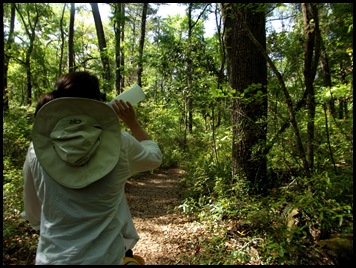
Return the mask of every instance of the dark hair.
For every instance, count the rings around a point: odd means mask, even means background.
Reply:
[[[97,77],[89,73],[84,71],[78,72],[70,72],[60,77],[56,83],[55,88],[53,92],[54,98],[67,97],[77,97],[93,99],[99,100],[101,99],[100,94],[99,81]]]
[[[35,116],[36,116],[38,112],[41,108],[44,105],[50,101],[54,99],[54,95],[53,92],[48,92],[50,93],[45,93],[40,96],[37,103],[36,108],[34,115]]]

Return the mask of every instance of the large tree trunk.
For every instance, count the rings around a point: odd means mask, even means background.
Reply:
[[[263,187],[267,177],[267,161],[264,152],[266,140],[267,92],[267,67],[266,60],[256,47],[249,37],[244,26],[247,25],[256,40],[266,49],[265,16],[264,12],[256,12],[259,3],[248,7],[246,5],[227,3],[223,3],[221,7],[223,15],[225,28],[225,42],[227,50],[227,60],[229,83],[231,88],[237,92],[233,93],[232,106],[232,121],[233,131],[232,154],[232,176],[246,179],[252,183],[252,190],[254,193],[263,191]]]
[[[91,3],[92,11],[97,33],[98,40],[100,53],[103,69],[104,85],[103,84],[104,90],[105,92],[109,92],[111,90],[110,87],[110,70],[109,59],[106,50],[106,43],[105,36],[101,19],[97,3]]]
[[[143,63],[143,56],[144,44],[146,27],[147,11],[148,7],[148,3],[143,3],[143,7],[141,21],[141,35],[139,45],[139,58],[137,76],[137,82],[139,86],[142,86],[142,81]]]
[[[306,176],[310,177],[310,173],[307,160],[300,133],[296,119],[296,111],[300,110],[304,106],[306,102],[306,90],[301,100],[296,104],[296,108],[293,107],[293,103],[290,95],[287,89],[282,76],[277,69],[273,62],[269,57],[266,51],[265,47],[262,46],[249,29],[245,21],[241,21],[247,33],[249,38],[261,54],[266,60],[273,73],[277,77],[286,100],[287,108],[288,108],[289,122],[284,122],[277,134],[265,145],[265,150],[264,154],[266,155],[276,141],[277,137],[291,124],[295,135],[296,141],[297,150],[300,158],[303,163],[303,168],[305,171]],[[241,11],[237,10],[237,11],[242,17]]]

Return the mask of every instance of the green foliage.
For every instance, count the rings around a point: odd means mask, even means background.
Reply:
[[[28,265],[33,263],[35,252],[36,254],[37,242],[39,237],[38,233],[32,230],[32,229],[19,214],[23,211],[23,205],[22,196],[23,186],[22,169],[10,165],[8,161],[4,160],[4,169],[3,200],[3,264],[12,264],[14,263]],[[23,260],[23,256],[28,256],[27,260]]]
[[[180,112],[174,107],[167,108],[162,105],[157,105],[151,102],[147,101],[141,105],[137,112],[138,117],[147,131],[152,137],[155,140],[159,143],[161,149],[164,156],[162,166],[164,168],[173,167],[177,167],[184,157],[185,155],[182,144],[181,135],[182,130],[179,121]]]
[[[33,264],[32,261],[36,252],[38,238],[38,234],[32,230],[20,215],[23,210],[23,204],[22,197],[23,185],[22,168],[31,138],[31,132],[32,128],[34,107],[14,106],[10,104],[10,112],[4,116],[3,143],[3,260],[4,264]],[[23,260],[23,256],[28,256],[28,260]]]
[[[199,253],[192,256],[183,255],[190,264],[262,264],[271,265],[280,264],[299,265],[328,263],[316,245],[316,241],[321,237],[327,237],[335,233],[346,234],[353,233],[353,189],[352,185],[353,180],[347,169],[338,169],[339,174],[334,173],[333,170],[324,166],[328,171],[315,172],[311,178],[300,177],[293,175],[293,167],[282,178],[274,178],[276,185],[266,197],[254,196],[249,195],[249,182],[236,178],[231,179],[230,162],[228,157],[223,161],[217,161],[209,151],[208,135],[195,135],[195,147],[190,149],[190,153],[183,166],[187,172],[185,180],[187,188],[184,201],[176,208],[183,213],[191,214],[199,217],[199,223],[205,223],[212,228],[211,233],[212,237],[206,236],[202,241],[194,242],[200,248]],[[222,152],[227,150],[232,139],[218,128],[215,138]],[[281,162],[286,159],[287,149],[280,149],[273,155],[272,163],[281,157]],[[316,122],[316,129],[320,132],[323,128],[324,121],[321,113],[317,113]],[[285,144],[290,150],[294,150],[289,141],[285,139]],[[235,223],[224,230],[223,225],[231,221]],[[291,157],[290,162],[295,162],[294,156],[288,152]],[[333,135],[339,135],[334,128]],[[322,133],[319,139],[326,137]],[[280,169],[286,166],[278,164]],[[231,235],[231,229],[237,232]],[[332,140],[334,146],[336,141]]]
[[[199,242],[201,254],[190,257],[191,264],[257,264],[274,265],[278,264],[297,265],[319,264],[323,256],[317,248],[316,242],[327,229],[330,233],[353,234],[353,223],[352,206],[353,199],[352,186],[352,178],[346,176],[342,179],[338,177],[329,177],[327,173],[314,175],[311,179],[303,178],[296,178],[297,183],[280,189],[282,190],[267,197],[249,196],[246,190],[248,188],[247,184],[240,180],[235,181],[236,187],[231,191],[235,192],[229,197],[223,195],[216,198],[201,198],[196,202],[190,197],[180,208],[183,212],[199,214],[199,224],[205,223],[212,228],[211,232],[213,237],[207,236],[204,240]]]
[[[353,206],[353,182],[348,175],[339,176],[333,175],[330,176],[327,172],[323,172],[323,173],[315,175],[311,178],[298,179],[298,186],[300,190],[297,192],[293,189],[286,191],[287,198],[289,198],[296,208],[302,211],[303,217],[308,218],[308,228],[319,229],[319,231],[321,236],[329,235],[333,232],[338,232],[340,233],[352,231],[350,224],[353,222],[353,216],[352,212]]]
[[[351,234],[353,230],[353,96],[352,88],[353,54],[353,20],[352,3],[326,3],[318,6],[321,32],[329,62],[332,88],[325,88],[322,69],[317,70],[319,74],[314,82],[316,104],[314,149],[315,167],[311,178],[300,177],[302,163],[296,144],[295,135],[291,127],[279,134],[280,128],[284,122],[289,122],[289,114],[280,83],[270,69],[268,76],[268,116],[261,121],[268,124],[266,135],[268,139],[277,138],[267,157],[272,176],[267,179],[271,187],[264,197],[249,195],[250,184],[242,178],[231,178],[231,135],[230,108],[232,96],[245,103],[263,100],[259,85],[255,84],[238,94],[227,85],[227,71],[219,35],[208,39],[202,36],[203,26],[200,20],[192,29],[192,34],[188,40],[188,16],[177,16],[161,19],[152,14],[148,17],[143,62],[144,69],[142,82],[146,95],[146,101],[139,104],[136,110],[140,121],[153,139],[158,141],[164,155],[162,168],[180,167],[186,170],[184,199],[177,209],[182,212],[192,214],[207,225],[208,234],[193,242],[198,251],[195,255],[185,256],[186,262],[193,264],[289,264],[293,265],[318,264],[323,258],[315,247],[315,239],[335,234]],[[31,73],[33,101],[42,93],[53,88],[54,83],[60,73],[66,70],[66,52],[61,59],[61,33],[59,27],[63,4],[37,4],[41,26],[35,29],[36,37],[29,71],[24,63],[30,45],[24,23],[19,19],[15,43],[4,53],[11,57],[9,66],[7,95],[10,101],[10,112],[4,116],[3,132],[4,242],[3,260],[5,264],[13,263],[23,255],[33,259],[38,235],[30,230],[19,214],[22,210],[22,167],[31,137],[33,107],[24,107],[27,90],[27,72]],[[284,8],[281,16],[289,20],[281,19],[282,27],[280,31],[273,31],[267,37],[267,52],[282,76],[294,106],[303,98],[305,89],[303,73],[304,61],[304,31],[299,3],[277,5]],[[89,70],[100,75],[102,70],[94,24],[88,24],[86,20],[91,18],[90,10],[77,5],[77,11],[74,49],[79,69]],[[137,52],[140,25],[138,4],[126,4],[125,39],[121,45],[122,52],[125,57],[125,66],[121,70],[127,86],[136,82]],[[110,62],[112,92],[107,92],[109,97],[114,97],[115,65],[115,39],[112,20],[104,25]],[[295,114],[304,147],[307,136],[307,115],[304,105]],[[333,100],[336,107],[346,116],[334,118],[328,109],[326,119],[323,106]],[[4,43],[8,38],[10,13],[9,4],[4,4]],[[189,132],[186,121],[188,117],[188,97],[192,102],[193,131]],[[37,13],[33,4],[19,4],[19,10],[28,9],[28,21]],[[64,37],[68,35],[69,10],[67,5],[63,20]],[[63,51],[67,51],[67,41],[63,40]],[[193,21],[200,10],[196,9],[193,15]]]
[[[228,149],[231,141],[230,135],[225,132],[220,128],[215,134],[216,135],[215,140],[216,144],[215,145],[220,154],[214,156],[213,151],[211,139],[212,139],[211,134],[207,135],[201,132],[193,138],[189,139],[188,150],[185,158],[181,162],[181,166],[187,171],[188,175],[185,182],[190,190],[186,194],[194,199],[205,198],[209,199],[217,194],[226,192],[226,196],[230,194],[231,181],[228,179],[231,173],[230,162],[231,156],[227,153],[226,149]]]
[[[18,107],[12,106],[10,108],[10,112],[4,116],[3,129],[3,157],[4,161],[15,168],[21,168],[24,161],[31,138],[31,135],[33,119],[34,107],[28,107],[22,106]],[[6,171],[6,166],[4,168]]]

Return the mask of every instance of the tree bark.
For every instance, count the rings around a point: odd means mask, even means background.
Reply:
[[[232,122],[233,130],[232,153],[232,176],[246,179],[252,183],[252,192],[257,193],[263,192],[267,176],[267,162],[266,155],[263,153],[265,148],[267,128],[266,122],[267,110],[267,67],[266,60],[256,47],[249,37],[244,25],[246,24],[255,38],[264,49],[266,49],[265,16],[264,12],[255,12],[259,4],[248,7],[240,4],[224,3],[221,5],[224,20],[225,32],[225,45],[227,49],[227,60],[229,83],[230,87],[237,92],[233,93],[232,106]]]
[[[282,125],[280,130],[271,141],[268,141],[268,143],[265,147],[265,155],[271,149],[279,134],[283,133],[289,124],[291,124],[296,138],[297,149],[299,156],[303,163],[303,167],[305,171],[306,176],[310,176],[308,165],[305,152],[301,138],[298,126],[296,119],[296,112],[304,106],[306,97],[306,93],[304,93],[303,97],[297,104],[295,109],[294,109],[292,100],[290,95],[287,89],[282,76],[277,69],[273,62],[268,55],[265,49],[258,41],[251,32],[248,27],[246,23],[242,21],[243,26],[247,33],[249,38],[258,50],[261,53],[268,63],[273,72],[276,76],[280,84],[282,90],[286,99],[286,102],[288,110],[289,118],[290,122],[287,122]],[[237,11],[238,13],[242,13],[238,10]]]

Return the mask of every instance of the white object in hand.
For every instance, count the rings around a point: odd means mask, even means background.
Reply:
[[[108,103],[111,107],[115,100],[115,99],[119,100],[121,99],[126,102],[127,101],[134,105],[145,99],[145,95],[141,87],[137,85],[134,85],[134,86],[127,90],[123,92],[114,99]]]

